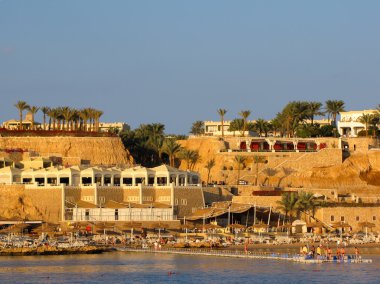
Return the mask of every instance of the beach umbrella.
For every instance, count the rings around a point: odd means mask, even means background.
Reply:
[[[376,226],[374,223],[368,222],[362,222],[357,225],[362,226],[360,227],[365,228],[366,233],[366,237],[368,233],[368,228],[371,228],[372,231],[372,228]]]
[[[235,229],[243,229],[246,227],[244,225],[235,223],[236,224],[231,224],[227,226],[227,227]]]
[[[205,229],[216,229],[221,228],[221,226],[214,224],[208,223],[210,224],[206,224],[202,227]]]
[[[269,225],[261,223],[257,224],[256,224],[249,227],[249,228],[256,229],[268,228],[269,226]]]
[[[323,224],[320,222],[310,222],[312,223],[307,223],[306,227],[307,226],[309,228],[319,228],[323,227]]]

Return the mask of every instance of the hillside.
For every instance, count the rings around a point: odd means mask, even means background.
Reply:
[[[23,159],[22,155],[17,155],[20,151],[24,153],[34,153],[40,156],[47,157],[55,157],[61,159],[63,164],[76,165],[74,164],[85,163],[92,165],[130,164],[133,163],[133,158],[125,148],[119,137],[0,137],[0,156],[7,156],[14,159]]]
[[[211,172],[211,181],[224,181],[232,184],[236,184],[238,172],[236,163],[234,159],[236,155],[242,155],[246,157],[245,168],[240,171],[240,178],[246,180],[250,183],[255,183],[256,170],[258,173],[258,183],[276,186],[310,187],[321,188],[339,188],[343,187],[356,188],[376,187],[380,185],[380,151],[375,150],[355,152],[351,152],[350,156],[342,162],[342,150],[335,148],[325,149],[316,153],[268,153],[226,152],[226,146],[224,142],[215,138],[196,138],[180,141],[180,144],[185,148],[199,151],[201,158],[199,162],[195,165],[194,170],[200,172],[203,181],[207,180],[207,171],[205,168],[206,163],[211,159],[215,159],[215,165]],[[262,155],[266,163],[255,164],[253,161],[255,155]],[[182,170],[186,168],[186,163],[182,161],[181,166]]]

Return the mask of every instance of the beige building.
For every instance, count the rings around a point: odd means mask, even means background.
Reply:
[[[31,167],[23,169],[7,166],[0,169],[0,186],[7,188],[17,187],[23,189],[25,195],[33,200],[33,205],[41,212],[49,212],[50,221],[84,220],[99,221],[143,221],[176,220],[192,213],[197,208],[204,206],[204,199],[199,174],[191,171],[184,171],[164,165],[153,168],[146,168],[139,166],[131,168],[81,167],[52,167],[40,168]],[[57,203],[51,204],[53,200],[61,200]],[[36,197],[41,191],[41,198]],[[43,198],[47,193],[49,198]]]
[[[105,132],[114,131],[118,133],[129,130],[130,128],[130,127],[127,123],[123,122],[100,122],[99,125],[99,129],[100,131]]]
[[[205,133],[206,136],[222,136],[222,126],[221,121],[204,121]],[[231,121],[224,121],[223,125],[224,133],[225,136],[238,136],[242,135],[247,136],[257,136],[257,133],[255,132],[250,131],[246,131],[243,133],[239,131],[230,131],[228,130],[230,126]],[[253,123],[255,121],[248,121]]]
[[[363,130],[365,130],[365,125],[359,121],[360,117],[364,114],[374,114],[379,113],[375,110],[362,110],[358,111],[353,111],[341,112],[340,115],[340,119],[337,123],[338,131],[341,136],[346,137],[357,137],[358,133]],[[378,124],[379,128],[380,124]]]

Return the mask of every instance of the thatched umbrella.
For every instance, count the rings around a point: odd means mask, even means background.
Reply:
[[[372,232],[372,228],[376,227],[377,226],[373,223],[369,222],[365,221],[367,222],[362,222],[357,225],[362,226],[360,227],[365,228],[366,235],[367,237],[368,232],[368,228],[370,228]]]
[[[222,227],[220,226],[215,224],[209,223],[210,224],[206,224],[202,227],[205,229],[217,229]]]
[[[242,229],[246,228],[244,225],[235,223],[233,224],[231,224],[226,227],[229,228],[238,229]]]

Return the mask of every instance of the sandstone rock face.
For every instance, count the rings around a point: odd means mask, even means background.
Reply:
[[[106,165],[121,164],[128,165],[133,163],[133,158],[125,148],[120,138],[118,137],[0,137],[0,149],[21,149],[35,152],[40,156],[49,157],[53,156],[54,157],[62,158],[64,164],[74,165],[81,162],[85,162],[91,165]]]
[[[185,148],[193,150],[198,150],[201,157],[200,161],[195,165],[194,170],[199,172],[203,181],[207,181],[207,170],[204,165],[211,159],[215,159],[215,165],[212,169],[210,175],[210,180],[221,181],[231,184],[236,184],[238,175],[237,165],[234,159],[236,155],[241,155],[246,157],[245,168],[240,170],[240,178],[246,180],[251,184],[256,182],[256,172],[258,172],[258,184],[264,184],[274,186],[279,186],[325,188],[343,188],[362,189],[367,188],[380,187],[380,150],[365,150],[363,139],[359,139],[351,142],[361,146],[359,151],[351,151],[349,157],[343,161],[342,149],[331,147],[318,152],[308,153],[294,153],[289,152],[273,153],[269,153],[261,152],[257,153],[237,152],[227,152],[226,143],[216,138],[196,138],[180,141],[180,144]],[[254,164],[254,155],[262,156],[265,163]],[[186,162],[182,161],[180,168],[186,169]]]

